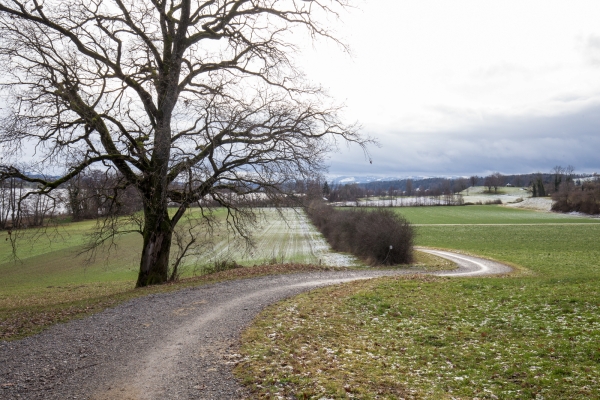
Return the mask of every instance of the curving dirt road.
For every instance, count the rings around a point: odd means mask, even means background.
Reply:
[[[309,273],[273,276],[226,282],[136,299],[88,318],[56,326],[38,335],[15,342],[0,342],[0,399],[231,399],[244,397],[246,393],[242,385],[233,378],[231,370],[238,357],[235,353],[239,334],[266,305],[317,287],[361,279],[416,272],[403,270],[359,270]],[[435,250],[419,248],[424,251],[456,261],[458,270],[437,273],[446,276],[467,276],[506,273],[510,268],[487,260]]]
[[[431,254],[450,260],[457,264],[458,268],[455,270],[437,273],[436,275],[443,276],[466,277],[470,276],[495,275],[510,273],[512,268],[504,264],[478,257],[470,256],[447,251],[437,250],[419,247],[415,247],[416,250]]]

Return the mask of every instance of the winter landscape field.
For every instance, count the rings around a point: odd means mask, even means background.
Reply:
[[[300,398],[336,398],[437,399],[468,398],[491,399],[587,399],[600,397],[600,317],[600,226],[598,219],[582,219],[532,211],[517,212],[497,206],[425,207],[396,209],[417,225],[417,244],[483,256],[512,265],[515,271],[509,276],[481,278],[442,278],[418,276],[353,283],[312,292],[271,307],[255,320],[255,324],[244,336],[243,363],[237,370],[238,375],[260,395],[274,398],[294,395]]]
[[[53,400],[72,399],[116,400],[232,399],[317,400],[600,399],[600,117],[600,1],[523,1],[183,0],[0,0],[0,400]]]
[[[259,395],[275,398],[295,394],[305,398],[526,398],[591,398],[599,396],[600,324],[598,317],[600,277],[600,219],[520,209],[496,205],[467,206],[407,207],[392,208],[416,227],[416,245],[480,255],[513,266],[514,272],[507,276],[488,278],[448,278],[419,275],[351,283],[305,294],[268,308],[245,334],[238,377]],[[86,263],[85,253],[78,255],[94,222],[69,223],[36,237],[32,229],[21,241],[17,260],[12,259],[10,240],[3,240],[0,293],[0,322],[5,339],[34,333],[55,323],[96,312],[132,298],[212,281],[196,281],[187,279],[207,272],[216,260],[230,260],[240,264],[226,279],[269,273],[299,271],[297,263],[329,265],[361,265],[351,256],[332,252],[301,209],[264,209],[259,215],[253,233],[255,247],[247,251],[245,243],[230,236],[224,224],[214,229],[212,245],[202,254],[187,259],[183,264],[180,284],[134,291],[139,236],[133,232],[119,237],[115,247],[98,253],[95,259]],[[217,210],[215,216],[222,221],[226,214]]]

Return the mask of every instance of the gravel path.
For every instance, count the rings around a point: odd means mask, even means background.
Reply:
[[[437,273],[436,275],[443,276],[466,277],[470,276],[506,274],[511,272],[512,268],[504,264],[478,257],[471,256],[445,251],[417,247],[414,249],[431,254],[450,260],[457,264],[458,269],[450,271]]]
[[[232,377],[231,370],[238,357],[236,353],[239,334],[266,305],[317,287],[361,279],[415,272],[396,270],[362,270],[323,272],[272,276],[219,283],[136,299],[87,318],[56,326],[38,335],[14,342],[0,342],[0,399],[235,399],[245,397],[245,389]],[[508,272],[507,267],[485,260],[433,250],[419,249],[444,257],[448,257],[459,264],[458,270],[439,274],[447,276],[459,276]]]

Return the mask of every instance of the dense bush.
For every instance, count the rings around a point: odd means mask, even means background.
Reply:
[[[575,211],[590,214],[600,214],[600,182],[596,181],[586,182],[579,186],[571,185],[561,185],[560,189],[552,195],[553,202],[552,211],[567,212]]]
[[[326,238],[334,250],[353,254],[372,265],[390,265],[411,263],[412,259],[412,249],[414,232],[410,224],[401,216],[388,209],[379,209],[371,211],[358,209],[342,210],[337,210],[320,202],[313,202],[307,208],[307,212],[311,220]]]

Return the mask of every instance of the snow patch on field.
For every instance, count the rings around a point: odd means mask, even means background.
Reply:
[[[483,203],[500,200],[504,204],[508,204],[516,202],[523,198],[525,196],[521,196],[509,194],[489,194],[484,195],[475,195],[463,196],[464,203]]]
[[[332,250],[327,242],[317,230],[310,222],[303,210],[298,213],[298,221],[300,230],[305,237],[310,248],[310,252],[314,255],[316,262],[326,265],[333,266],[353,266],[361,263],[354,257],[350,255],[335,252]]]
[[[530,197],[532,194],[523,188],[511,187],[502,187],[498,189],[498,193],[489,193],[485,187],[477,186],[475,187],[471,187],[461,192],[465,203],[481,203],[485,204],[487,202],[499,200],[504,204],[514,203]]]
[[[547,197],[537,197],[535,198],[525,198],[522,202],[516,203],[506,204],[507,208],[508,207],[533,210],[550,212],[552,204],[552,199]]]
[[[228,259],[247,265],[277,262],[282,263],[294,262],[326,265],[331,266],[347,266],[362,265],[354,256],[334,252],[330,247],[327,242],[312,224],[302,209],[287,209],[278,210],[274,209],[260,209],[259,224],[253,229],[252,236],[256,245],[252,248],[248,249],[242,239],[225,231],[218,232],[219,237],[211,251],[204,255],[199,264],[205,264],[215,260]]]
[[[357,201],[347,201],[331,203],[332,206],[353,207],[400,207],[423,206],[455,205],[459,198],[454,196],[421,196],[417,197],[413,196],[411,197],[396,197],[392,199],[370,199],[368,200],[364,199]]]

